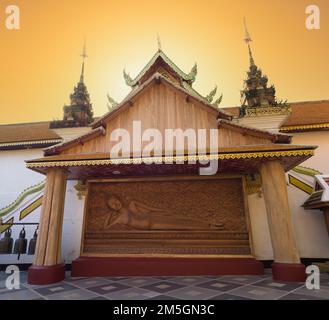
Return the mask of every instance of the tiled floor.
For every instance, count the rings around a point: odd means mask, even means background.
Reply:
[[[101,278],[71,278],[69,271],[64,282],[45,286],[35,286],[27,284],[26,280],[27,276],[26,272],[21,272],[20,277],[21,284],[19,290],[9,290],[5,288],[5,280],[7,276],[4,272],[0,272],[0,300],[95,300],[143,300],[147,299],[154,300],[244,300],[248,299],[257,300],[272,299],[287,300],[324,299],[329,300],[329,274],[321,274],[320,290],[308,290],[303,283],[284,283],[272,281],[270,270],[266,270],[266,274],[262,276],[230,276],[170,277],[123,277]]]

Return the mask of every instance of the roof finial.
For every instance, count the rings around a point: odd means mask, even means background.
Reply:
[[[86,39],[84,39],[84,43],[81,55],[79,56],[81,56],[83,60],[82,64],[82,68],[81,72],[80,81],[82,84],[84,81],[84,67],[85,59],[88,57],[86,49]]]
[[[255,65],[254,60],[252,54],[251,48],[250,46],[250,42],[252,42],[252,41],[251,37],[247,28],[246,20],[245,16],[244,18],[245,35],[244,41],[246,42],[246,43],[248,47],[250,61],[250,65]]]
[[[162,51],[161,44],[161,40],[159,35],[157,35],[157,39],[158,51]]]

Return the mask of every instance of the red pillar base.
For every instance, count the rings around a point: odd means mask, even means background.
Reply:
[[[72,262],[72,267],[71,276],[76,277],[126,276],[176,276],[211,275],[257,275],[265,273],[262,263],[252,258],[169,258],[163,257],[159,258],[143,257],[80,257]]]
[[[34,285],[42,285],[55,283],[64,280],[65,276],[65,265],[63,264],[57,264],[59,265],[47,266],[40,266],[32,265],[28,270],[28,283]]]
[[[275,280],[287,282],[305,282],[306,278],[305,267],[303,264],[299,263],[300,264],[288,263],[282,263],[274,262],[272,265],[272,269],[273,279]]]

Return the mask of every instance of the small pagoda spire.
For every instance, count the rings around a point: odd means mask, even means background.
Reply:
[[[63,120],[53,121],[50,124],[50,128],[82,127],[88,126],[93,120],[93,112],[89,94],[86,86],[84,82],[84,74],[85,60],[88,56],[86,50],[86,42],[85,40],[81,56],[83,58],[81,71],[80,80],[74,88],[73,92],[70,96],[70,104],[64,106],[63,110],[64,112],[63,116]]]
[[[264,75],[261,69],[257,67],[254,61],[250,45],[250,43],[252,40],[246,25],[246,20],[244,17],[245,36],[244,40],[248,47],[250,63],[249,68],[247,72],[247,78],[244,82],[244,87],[241,93],[241,99],[240,116],[252,116],[260,114],[261,115],[273,112],[273,114],[287,114],[289,111],[289,106],[284,102],[278,102],[276,99],[276,91],[274,85],[268,86],[268,77]]]
[[[255,64],[252,53],[251,49],[250,42],[252,42],[252,40],[249,32],[247,27],[246,18],[244,18],[245,35],[244,41],[245,41],[248,47],[250,63],[250,65],[255,65]]]
[[[80,55],[82,58],[82,66],[80,78],[80,83],[83,83],[84,81],[84,73],[85,59],[88,57],[86,49],[86,40],[84,40],[84,43],[81,55]]]

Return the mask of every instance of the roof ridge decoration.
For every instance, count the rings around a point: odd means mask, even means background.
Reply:
[[[159,49],[145,66],[138,74],[135,78],[131,78],[130,74],[126,72],[124,68],[123,73],[124,79],[127,85],[133,88],[138,85],[138,83],[145,73],[146,73],[159,57],[167,64],[184,80],[190,83],[191,84],[196,80],[197,70],[197,64],[195,63],[192,68],[190,72],[187,74],[180,69],[161,49]]]
[[[128,86],[133,87],[135,86],[134,81],[130,76],[128,72],[127,74],[124,68],[123,71],[123,75],[125,82]]]
[[[172,86],[177,89],[189,95],[201,103],[214,110],[218,111],[218,117],[223,119],[227,119],[231,120],[233,116],[219,108],[214,102],[213,104],[208,101],[190,86],[186,83],[181,86],[175,83],[160,73],[156,73],[141,85],[135,88],[119,103],[112,108],[104,115],[92,123],[92,128],[96,128],[104,124],[104,119],[108,118],[110,114],[111,114],[119,109],[124,105],[129,102],[140,92],[151,83],[156,80],[157,81],[164,81]],[[220,102],[222,97],[219,97],[215,102]]]
[[[210,103],[212,102],[215,95],[216,95],[217,89],[217,85],[215,85],[214,89],[206,96],[206,100]]]
[[[176,76],[178,78],[177,83],[181,87],[185,89],[191,95],[198,99],[199,99],[215,108],[219,108],[219,104],[221,103],[223,96],[222,94],[212,103],[213,100],[217,91],[217,85],[206,97],[197,92],[192,86],[196,78],[198,70],[197,63],[194,64],[189,73],[184,72],[164,53],[159,44],[159,37],[158,39],[158,50],[144,67],[137,75],[135,78],[132,78],[125,68],[123,70],[123,77],[125,81],[126,85],[132,88],[132,90],[123,101],[125,101],[137,88],[141,86],[157,73],[159,73],[167,78],[167,80],[173,80],[169,82],[175,82],[166,72],[162,72],[157,69],[155,70],[153,75],[151,74],[149,78],[143,78],[152,67],[155,63],[156,65],[158,59],[161,59],[171,70]],[[109,111],[115,110],[117,106],[123,103],[117,103],[112,97],[108,98],[109,103],[108,106]],[[160,69],[164,67],[160,64]],[[227,113],[226,116],[230,116]]]
[[[223,95],[222,93],[215,101],[214,103],[218,108],[219,106],[219,105],[222,101]]]
[[[107,106],[109,111],[114,108],[117,107],[118,103],[117,101],[112,98],[108,93],[107,96],[108,101]]]
[[[193,82],[195,81],[197,74],[198,69],[197,68],[197,64],[196,62],[187,76],[187,78]]]

